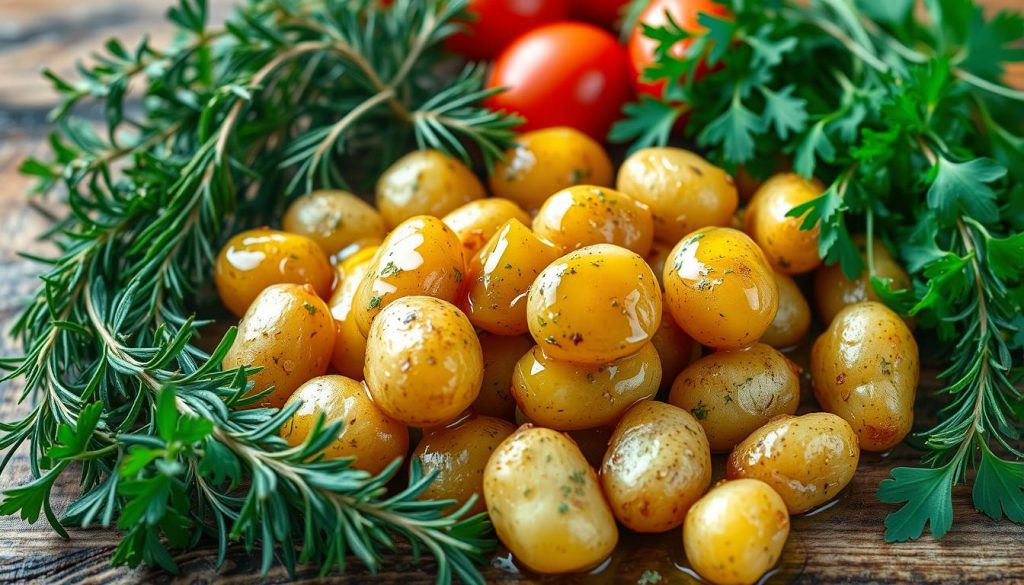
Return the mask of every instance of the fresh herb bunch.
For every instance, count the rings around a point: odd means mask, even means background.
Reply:
[[[482,582],[475,565],[493,544],[485,514],[465,518],[467,507],[446,515],[450,501],[419,501],[430,480],[413,461],[406,489],[391,495],[385,488],[401,467],[397,462],[376,478],[351,467],[351,460],[324,460],[321,452],[339,432],[338,425],[319,425],[302,446],[291,448],[275,432],[295,410],[247,409],[260,397],[247,395],[246,370],[222,371],[219,364],[236,334],[232,329],[209,355],[197,346],[203,321],[195,319],[216,251],[232,232],[276,217],[291,198],[314,189],[363,185],[397,157],[417,145],[441,149],[468,160],[471,146],[487,165],[507,147],[518,120],[483,108],[482,69],[453,70],[438,43],[456,30],[467,0],[395,0],[389,9],[354,0],[253,0],[235,12],[222,30],[207,27],[205,0],[183,0],[167,14],[177,28],[177,43],[165,50],[143,43],[131,51],[114,39],[75,82],[47,73],[63,100],[52,116],[61,129],[51,137],[53,160],[27,160],[21,170],[39,178],[38,191],[66,190],[70,214],[45,236],[60,249],[55,258],[35,258],[47,266],[40,291],[13,327],[27,354],[0,362],[9,380],[23,375],[32,410],[20,420],[0,424],[3,470],[18,447],[28,441],[33,481],[3,494],[0,511],[36,521],[42,513],[62,536],[66,525],[117,526],[125,534],[113,557],[114,564],[175,566],[169,550],[194,546],[207,534],[218,540],[221,561],[231,540],[240,540],[249,551],[260,547],[264,572],[278,558],[290,572],[299,561],[343,570],[349,553],[375,571],[400,537],[436,558],[439,582]],[[83,493],[59,521],[50,506],[50,493],[59,476],[78,469]],[[107,122],[102,132],[72,113],[79,101],[98,101]]]
[[[927,467],[894,469],[878,490],[881,501],[905,504],[886,519],[886,539],[900,541],[920,537],[927,522],[934,537],[942,537],[952,526],[952,487],[968,480],[973,467],[973,504],[992,518],[1024,522],[1024,465],[1021,441],[1024,419],[1022,355],[1024,351],[1024,115],[1024,93],[1001,84],[1004,63],[1024,61],[1024,16],[1006,11],[987,20],[971,0],[925,0],[926,16],[918,18],[913,0],[813,0],[807,5],[790,0],[730,0],[731,18],[699,17],[707,34],[691,36],[674,24],[644,31],[659,42],[656,62],[646,75],[668,81],[662,101],[647,97],[626,107],[627,118],[612,129],[611,138],[638,147],[666,143],[678,120],[685,115],[685,132],[718,163],[762,178],[777,169],[780,152],[791,157],[794,170],[806,177],[817,176],[829,186],[821,196],[790,211],[805,229],[820,226],[820,254],[829,265],[838,262],[847,276],[856,279],[865,269],[873,275],[872,242],[878,239],[897,252],[914,278],[913,290],[894,290],[872,275],[872,286],[886,303],[933,333],[948,347],[942,394],[948,398],[935,427],[916,434]],[[865,233],[866,266],[850,232]],[[680,58],[668,49],[685,38],[692,43]],[[701,62],[711,70],[697,80]]]

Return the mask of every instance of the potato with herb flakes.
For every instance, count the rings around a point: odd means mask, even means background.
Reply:
[[[363,380],[363,371],[366,347],[366,335],[360,330],[354,314],[353,307],[356,293],[363,279],[369,272],[376,247],[371,247],[356,253],[344,261],[339,268],[341,282],[330,299],[329,305],[335,326],[335,340],[331,363],[338,373],[355,380]]]
[[[335,274],[326,255],[314,241],[304,236],[265,228],[243,231],[229,239],[218,255],[214,269],[214,282],[221,300],[225,307],[236,316],[241,317],[259,294],[266,288],[275,284],[291,283],[311,285],[316,294],[322,298],[330,297]]]
[[[602,364],[637,352],[652,339],[659,326],[662,314],[661,292],[651,269],[641,257],[626,249],[608,244],[598,244],[579,249],[559,258],[542,271],[529,290],[527,309],[530,333],[546,354],[555,359],[591,364]]]
[[[798,416],[785,415],[774,418],[737,445],[730,455],[727,466],[728,479],[750,478],[759,479],[769,485],[782,497],[791,515],[807,512],[831,500],[852,480],[858,464],[860,452],[857,436],[846,421],[834,414],[817,412]]]
[[[810,326],[811,318],[810,306],[794,280],[788,275],[775,271],[774,275],[779,293],[778,310],[773,320],[766,331],[762,335],[759,341],[773,347],[781,349],[794,347],[801,341],[806,334]]]
[[[648,343],[636,353],[605,364],[583,364],[552,359],[537,345],[516,364],[512,384],[512,393],[518,406],[528,418],[539,425],[558,430],[577,430],[615,424],[632,404],[655,397],[662,378],[660,359],[652,344]]]
[[[738,204],[737,190],[732,178],[722,169],[711,164],[693,152],[673,147],[642,148],[629,156],[619,169],[615,188],[650,208],[653,220],[654,237],[666,242],[677,242],[686,235],[697,229],[709,226],[730,226]]]
[[[376,205],[388,226],[393,228],[412,217],[426,215],[440,218],[462,205],[487,196],[484,186],[469,167],[462,162],[437,150],[416,150],[405,155],[392,164],[379,178],[376,185]]]
[[[838,415],[847,421],[858,435],[860,447],[868,451],[884,451],[897,445],[910,432],[913,421],[913,408],[920,371],[918,348],[912,333],[899,315],[880,303],[864,302],[848,306],[837,314],[829,327],[815,342],[811,355],[811,372],[815,397],[824,410]]]
[[[462,312],[449,302],[429,296],[408,296],[397,300],[386,307],[374,321],[368,337],[364,372],[366,383],[375,402],[389,416],[411,426],[420,427],[438,426],[455,420],[478,397],[483,374],[483,358],[480,343],[471,324]]]
[[[452,229],[462,243],[464,256],[468,264],[493,235],[509,220],[514,219],[526,225],[531,223],[530,215],[512,201],[496,197],[491,197],[472,201],[452,211],[443,217],[442,221]]]
[[[602,146],[584,133],[569,127],[553,127],[524,133],[516,138],[516,146],[506,152],[503,160],[497,162],[490,176],[490,186],[492,195],[509,199],[530,212],[537,210],[549,196],[570,186],[582,184],[601,186],[611,186],[613,179],[613,170],[611,160]]]
[[[437,471],[437,475],[420,497],[425,500],[454,499],[456,503],[452,510],[457,509],[475,495],[477,499],[468,512],[467,516],[487,511],[482,490],[484,469],[491,455],[501,442],[515,431],[515,425],[505,420],[476,415],[452,426],[427,430],[412,456],[420,458],[425,474]]]
[[[236,337],[223,360],[223,368],[227,370],[247,366],[263,368],[248,377],[253,384],[250,395],[272,388],[271,392],[259,401],[258,406],[280,408],[301,384],[326,372],[332,354],[335,331],[329,308],[310,285],[278,284],[267,287],[253,301],[239,323]]]
[[[298,446],[305,442],[321,414],[326,424],[337,422],[343,423],[340,433],[323,452],[326,458],[354,457],[353,467],[377,475],[396,459],[405,457],[409,443],[408,429],[402,424],[385,415],[374,403],[362,383],[341,375],[328,375],[314,378],[300,386],[285,404],[285,408],[296,402],[301,402],[301,407],[280,427],[280,436],[292,446]]]
[[[845,276],[839,263],[828,266],[822,266],[815,272],[814,287],[815,302],[820,316],[826,324],[830,323],[838,312],[847,306],[864,301],[873,301],[880,302],[872,284],[871,277],[866,268],[857,279],[851,280]],[[873,255],[874,275],[883,281],[887,280],[891,281],[889,286],[896,290],[912,288],[910,277],[900,264],[892,257],[884,245],[879,240],[873,243]],[[858,236],[855,241],[866,264],[866,244],[864,238]]]
[[[636,532],[662,532],[682,525],[690,506],[704,494],[711,480],[711,455],[703,428],[687,411],[665,403],[647,400],[632,407],[619,422],[611,438],[603,463],[600,476],[603,488],[615,516],[625,526]]]
[[[354,301],[354,315],[360,331],[368,335],[373,318],[391,302],[406,296],[425,295],[456,303],[462,286],[465,269],[461,245],[453,232],[437,218],[429,216],[416,216],[404,222],[389,233],[375,255],[368,272],[359,285]]]
[[[527,293],[541,271],[559,256],[559,250],[550,243],[540,238],[527,227],[516,219],[510,219],[498,230],[469,265],[464,310],[474,326],[499,335],[517,335],[527,333],[529,329],[527,322]]]
[[[650,251],[653,239],[653,225],[648,207],[625,194],[606,187],[590,185],[578,185],[556,192],[544,202],[533,221],[533,231],[539,236],[559,246],[564,253],[589,245],[602,243],[615,244],[645,257]]]
[[[808,180],[795,173],[782,173],[774,176],[763,183],[754,195],[744,214],[745,230],[761,248],[774,268],[786,274],[799,274],[808,272],[822,263],[818,253],[819,233],[818,225],[806,230],[800,228],[806,214],[796,217],[787,216],[792,209],[818,197],[824,192],[824,186],[815,179]]]
[[[312,192],[296,199],[288,208],[283,218],[283,227],[286,232],[302,235],[316,242],[328,256],[340,255],[345,256],[351,255],[350,247],[363,245],[360,243],[383,240],[386,231],[383,218],[372,206],[349,192],[337,190],[323,190]]]
[[[748,236],[732,228],[709,227],[696,231],[679,242],[671,252],[664,271],[665,302],[679,326],[695,340],[706,346],[718,349],[733,349],[748,346],[760,338],[774,320],[778,307],[778,290],[773,271],[762,252]]]
[[[472,405],[477,414],[495,417],[507,420],[514,420],[516,404],[511,392],[512,380],[516,365],[519,361],[534,345],[532,338],[528,335],[503,336],[483,332],[479,336],[484,361],[483,376],[480,393]]]
[[[610,555],[618,542],[618,532],[615,520],[601,490],[596,474],[572,440],[562,433],[552,430],[524,425],[504,441],[492,455],[485,468],[483,489],[490,518],[499,539],[528,568],[537,573],[570,573],[594,567]]]

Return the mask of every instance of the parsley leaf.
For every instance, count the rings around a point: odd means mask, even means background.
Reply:
[[[805,129],[808,116],[806,110],[806,99],[791,96],[796,86],[790,85],[777,92],[762,86],[760,90],[765,99],[765,106],[762,116],[762,127],[774,126],[776,134],[784,140],[788,138],[791,132],[800,133]]]
[[[730,106],[724,113],[709,124],[697,137],[698,145],[707,146],[722,142],[726,158],[736,163],[743,163],[754,157],[754,135],[764,130],[764,123],[761,117],[755,114],[744,106],[737,90]]]
[[[933,169],[935,179],[927,194],[927,204],[938,211],[940,217],[948,222],[962,209],[968,214],[984,223],[998,221],[999,212],[995,202],[996,194],[988,184],[1001,179],[1006,173],[1006,168],[990,159],[979,158],[958,164],[940,156],[937,164]]]
[[[999,520],[1005,515],[1009,520],[1019,523],[1024,522],[1024,470],[1024,462],[1002,460],[993,453],[985,443],[981,443],[981,457],[973,487],[973,500],[976,508],[995,520]]]
[[[953,514],[951,497],[956,468],[951,463],[938,468],[912,468],[902,467],[891,470],[891,478],[882,480],[877,495],[881,502],[894,504],[905,503],[901,508],[887,517],[885,521],[885,537],[888,543],[920,538],[926,524],[930,524],[930,532],[937,538],[943,536],[952,525]]]

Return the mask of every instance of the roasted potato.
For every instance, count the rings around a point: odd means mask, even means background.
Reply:
[[[363,370],[366,347],[366,337],[360,329],[354,315],[353,308],[356,292],[361,282],[369,272],[375,252],[375,248],[359,252],[344,261],[339,268],[341,282],[330,299],[329,304],[335,327],[335,340],[331,363],[338,373],[355,380],[363,380]]]
[[[824,192],[824,186],[815,179],[808,180],[795,173],[783,173],[774,176],[763,183],[754,195],[744,214],[745,230],[761,248],[774,268],[786,274],[798,274],[810,271],[822,262],[818,254],[819,226],[806,230],[800,228],[806,214],[793,218],[787,215],[793,208],[818,197]]]
[[[700,356],[700,346],[677,325],[668,308],[664,307],[662,320],[652,339],[652,343],[659,356],[662,368],[662,374],[661,387],[671,386],[679,373]]]
[[[379,178],[376,185],[376,205],[388,226],[392,228],[415,216],[427,215],[440,218],[464,204],[485,197],[486,193],[483,185],[470,168],[460,161],[436,150],[417,150],[405,155],[390,166]]]
[[[378,242],[384,238],[386,232],[383,218],[373,207],[356,196],[346,191],[324,190],[313,192],[298,198],[288,208],[283,219],[283,227],[286,232],[302,235],[316,242],[327,256],[346,256],[351,255],[350,247],[361,247],[367,242]]]
[[[511,200],[495,197],[471,201],[445,215],[442,220],[456,235],[462,244],[467,265],[491,237],[509,220],[514,219],[526,225],[530,225],[532,217]]]
[[[871,275],[865,270],[857,280],[847,279],[838,263],[821,267],[815,272],[814,295],[819,314],[826,324],[831,322],[839,311],[849,305],[865,301],[880,301],[871,282]],[[874,275],[883,280],[890,280],[890,287],[897,290],[911,288],[911,281],[909,275],[896,261],[881,242],[875,241],[873,245],[873,253]],[[862,258],[865,258],[866,243],[860,237],[854,239],[861,251]]]
[[[811,317],[810,306],[794,280],[788,275],[775,271],[774,275],[779,293],[778,309],[774,319],[760,338],[761,342],[780,349],[796,346],[806,334],[810,326]]]
[[[544,202],[533,221],[533,230],[538,236],[559,246],[564,253],[586,246],[600,243],[615,244],[645,257],[650,251],[653,239],[653,224],[650,211],[646,205],[622,193],[609,188],[590,185],[577,185],[558,191]]]
[[[514,420],[516,405],[511,390],[513,375],[517,363],[534,345],[532,338],[528,335],[504,336],[485,333],[479,336],[484,360],[483,379],[480,392],[472,406],[477,414],[500,418],[506,420]]]

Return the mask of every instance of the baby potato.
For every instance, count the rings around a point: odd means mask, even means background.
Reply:
[[[672,386],[669,402],[692,413],[703,425],[712,452],[727,452],[753,432],[774,417],[784,414],[795,414],[800,400],[800,385],[795,366],[778,351],[764,344],[758,343],[745,350],[718,351],[694,362],[679,374]]]
[[[674,245],[654,240],[652,244],[651,250],[645,259],[654,273],[663,291],[664,289],[663,278],[664,268],[670,253]]]
[[[516,365],[522,356],[531,350],[534,344],[532,339],[529,335],[506,336],[483,333],[479,337],[483,355],[483,378],[479,395],[473,404],[474,411],[478,414],[509,420],[513,420],[516,405],[511,392],[512,379]]]
[[[533,221],[533,229],[536,234],[560,247],[564,253],[584,246],[601,243],[614,244],[628,249],[644,257],[650,252],[653,239],[653,224],[650,211],[646,205],[624,194],[609,188],[590,185],[576,185],[555,193],[544,202]]]
[[[464,306],[467,315],[474,326],[499,335],[516,335],[528,332],[527,315],[527,292],[541,271],[559,256],[558,249],[535,235],[531,230],[516,219],[512,219],[504,224],[470,263],[468,284]]]
[[[782,498],[791,514],[799,514],[815,508],[830,500],[851,481],[858,465],[860,451],[856,434],[847,422],[836,415],[818,412],[806,414],[798,417],[786,415],[777,417],[755,431],[735,448],[728,459],[727,474],[728,479],[750,478],[760,480],[771,486]]]
[[[616,189],[645,204],[651,209],[655,237],[666,242],[676,242],[694,230],[708,226],[729,226],[738,205],[737,189],[731,176],[694,153],[683,149],[668,147],[640,149],[627,158],[618,171]]]
[[[920,371],[918,348],[911,331],[898,315],[881,303],[863,302],[846,307],[838,313],[827,330],[816,340],[811,353],[811,373],[815,397],[824,410],[838,415],[847,421],[858,435],[861,449],[869,451],[884,451],[901,442],[911,429],[913,418],[913,407]]]
[[[855,280],[847,279],[838,263],[830,266],[822,266],[815,272],[814,291],[815,301],[820,315],[825,323],[830,323],[838,312],[847,306],[864,301],[880,301],[871,282],[871,277],[866,270]],[[907,289],[911,287],[910,277],[902,267],[895,261],[881,241],[874,241],[873,246],[874,275],[883,280],[890,279],[890,287],[894,289]],[[866,243],[863,238],[857,237],[855,241],[860,249],[862,258],[865,258]]]
[[[777,563],[789,534],[790,523],[785,501],[767,484],[757,479],[738,479],[721,483],[713,488],[690,508],[684,523],[683,542],[687,558],[692,566],[702,577],[718,585],[752,585]]]
[[[652,338],[652,343],[659,356],[662,369],[662,386],[671,385],[681,371],[699,356],[699,345],[678,326],[667,307],[664,307],[660,326]]]
[[[671,252],[663,275],[666,303],[679,326],[700,344],[718,349],[732,349],[747,346],[760,338],[774,320],[778,308],[779,294],[773,271],[759,248],[748,236],[735,229],[710,227],[698,230],[679,242]]]
[[[335,327],[335,340],[331,363],[338,373],[355,380],[363,380],[363,370],[366,348],[366,336],[361,332],[352,310],[356,293],[361,282],[369,272],[375,249],[367,249],[352,256],[340,266],[339,271],[342,275],[341,282],[330,299],[329,304]]]
[[[550,195],[573,185],[586,184],[600,186],[612,186],[613,170],[611,160],[601,145],[585,134],[569,127],[554,127],[524,133],[516,138],[516,146],[505,153],[504,160],[497,162],[489,178],[490,188],[493,195],[511,200],[527,211],[536,211]]]
[[[436,426],[452,421],[474,402],[480,390],[483,372],[483,359],[480,343],[471,324],[462,312],[449,302],[426,296],[409,296],[397,300],[386,307],[374,321],[367,342],[364,376],[374,402],[388,415],[411,426],[424,427]]]
[[[824,186],[815,179],[808,180],[795,173],[781,173],[765,181],[757,191],[745,211],[745,230],[763,250],[770,263],[779,271],[788,274],[800,274],[816,268],[821,262],[818,252],[819,230],[817,226],[808,230],[799,229],[804,217],[788,217],[787,213],[795,207],[820,196],[824,191]]]
[[[530,215],[510,200],[495,197],[471,201],[445,215],[442,220],[456,235],[462,243],[464,256],[469,262],[487,242],[508,220],[514,219],[526,225],[531,223]]]
[[[409,443],[408,429],[402,424],[388,417],[374,404],[362,383],[340,375],[328,375],[314,378],[300,386],[285,404],[285,408],[295,402],[302,402],[297,411],[280,429],[280,436],[294,447],[304,443],[319,418],[323,414],[326,424],[341,420],[343,424],[340,434],[323,452],[327,458],[354,457],[353,467],[377,475],[393,461],[406,455]]]
[[[637,402],[650,399],[656,394],[662,378],[661,365],[658,355],[652,344],[648,343],[636,353],[606,364],[590,365],[556,360],[546,355],[540,346],[536,346],[518,361],[513,375],[512,393],[518,406],[528,418],[539,425],[558,430],[576,430],[615,424],[627,409]]]
[[[810,326],[811,315],[809,305],[807,301],[794,280],[787,275],[775,270],[774,274],[779,293],[778,310],[775,317],[760,339],[761,342],[777,348],[788,348],[797,345],[803,338]]]
[[[529,291],[527,308],[530,333],[546,354],[555,359],[592,364],[603,364],[635,353],[651,340],[659,325],[662,313],[661,292],[651,269],[640,256],[623,248],[608,244],[598,244],[579,249],[559,258],[542,271]]]
[[[704,430],[688,412],[666,403],[647,401],[638,404],[629,410],[616,427],[605,456],[600,476],[605,493],[614,514],[621,523],[635,532],[662,532],[682,525],[688,510],[706,491],[711,479],[711,456]]]
[[[263,228],[242,232],[232,237],[221,250],[215,263],[214,282],[221,300],[225,307],[236,316],[241,317],[259,294],[269,286],[282,283],[309,284],[321,299],[330,296],[335,274],[326,255],[314,241],[304,236]]]
[[[492,453],[517,428],[510,422],[492,417],[480,416],[470,418],[459,424],[426,433],[412,455],[422,461],[424,473],[437,472],[436,477],[422,494],[419,499],[454,499],[457,503],[453,509],[460,507],[476,494],[477,499],[466,515],[471,515],[486,511],[482,487],[485,467]]]
[[[367,336],[371,323],[379,312],[392,302],[405,296],[420,295],[430,296],[455,303],[459,293],[465,269],[460,243],[454,233],[437,218],[429,216],[417,216],[404,222],[393,230],[384,241],[375,255],[367,275],[363,278],[356,292],[354,303],[354,315],[360,330]]]
[[[440,218],[464,204],[486,196],[484,186],[468,166],[458,160],[436,150],[416,150],[402,157],[390,166],[379,178],[376,185],[376,205],[388,226],[393,228],[414,216],[427,215]]]
[[[536,573],[565,573],[579,571],[593,567],[609,556],[617,544],[618,532],[615,520],[605,499],[595,473],[578,448],[565,434],[552,430],[524,425],[504,441],[492,455],[485,468],[483,488],[488,511],[498,537],[517,559]]]
[[[253,385],[250,395],[273,388],[271,392],[260,400],[258,406],[280,408],[298,387],[309,379],[325,374],[332,353],[334,340],[334,326],[328,306],[309,285],[277,284],[265,288],[254,300],[239,323],[236,338],[223,359],[223,368],[227,370],[250,366],[263,368],[248,377]]]
[[[380,214],[370,205],[349,192],[336,190],[323,190],[313,192],[298,198],[288,208],[283,219],[283,228],[287,232],[305,236],[316,242],[328,256],[333,256],[360,242],[379,241],[385,237],[384,221]]]

